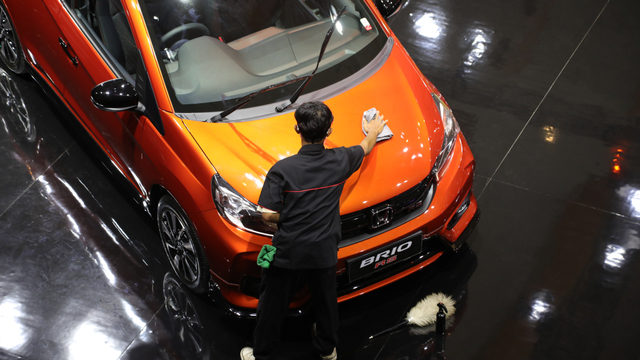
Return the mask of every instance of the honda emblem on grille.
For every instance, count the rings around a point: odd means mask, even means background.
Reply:
[[[393,217],[393,209],[390,205],[380,209],[372,209],[371,222],[371,226],[370,224],[371,229],[375,229],[390,223]]]

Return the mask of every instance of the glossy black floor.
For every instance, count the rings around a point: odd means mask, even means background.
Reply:
[[[430,359],[434,341],[428,330],[405,328],[369,341],[367,336],[398,323],[410,307],[427,294],[440,290],[455,295],[459,308],[446,343],[447,359],[638,359],[640,355],[640,267],[640,65],[640,3],[636,0],[426,0],[413,0],[390,24],[418,65],[448,99],[477,160],[475,190],[483,215],[466,249],[402,281],[341,306],[340,359]],[[0,75],[0,243],[0,358],[58,359],[237,359],[240,348],[249,344],[253,322],[230,319],[210,300],[180,289],[160,251],[151,222],[128,199],[78,139],[79,135],[30,78],[9,75],[13,82]],[[312,359],[308,329],[310,318],[289,320],[281,349],[283,359]],[[19,104],[18,92],[26,105],[26,110]]]

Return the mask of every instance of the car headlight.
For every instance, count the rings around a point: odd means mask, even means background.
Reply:
[[[436,159],[432,172],[435,176],[438,183],[446,171],[450,162],[457,137],[457,136],[460,131],[458,124],[451,110],[437,95],[432,93],[432,97],[439,111],[445,132],[442,147],[439,154]]]
[[[212,189],[213,199],[217,209],[221,216],[229,222],[239,228],[247,231],[253,233],[266,236],[271,236],[275,233],[275,229],[262,221],[262,214],[257,210],[257,206],[245,198],[226,182],[219,174],[215,174],[212,180]]]

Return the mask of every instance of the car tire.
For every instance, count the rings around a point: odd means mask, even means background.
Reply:
[[[203,247],[198,238],[197,234],[193,225],[184,211],[174,198],[169,195],[164,195],[159,201],[157,209],[157,224],[160,236],[165,253],[175,273],[188,288],[197,293],[203,293],[207,291],[210,277],[209,272],[209,266],[205,256]]]
[[[24,58],[23,52],[13,24],[4,5],[0,1],[0,57],[9,70],[17,74],[21,74],[26,72],[26,62]]]

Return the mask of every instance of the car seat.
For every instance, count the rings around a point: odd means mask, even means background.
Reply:
[[[135,74],[137,62],[139,56],[137,48],[125,14],[124,14],[122,5],[119,0],[96,0],[95,8],[95,12],[103,43],[113,58],[121,64],[129,74]]]

